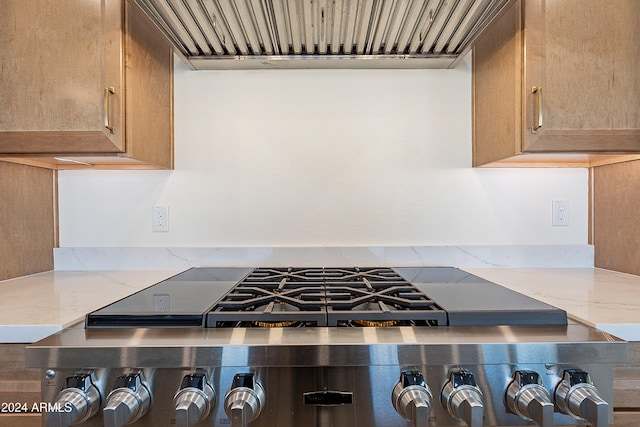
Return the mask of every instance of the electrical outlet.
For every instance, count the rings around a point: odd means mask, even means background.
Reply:
[[[152,213],[152,232],[169,232],[169,206],[154,206]]]
[[[552,200],[552,226],[569,226],[569,205],[567,200]]]
[[[169,294],[153,294],[153,312],[168,312],[170,309],[170,298]]]

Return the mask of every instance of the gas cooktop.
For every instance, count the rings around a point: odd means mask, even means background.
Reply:
[[[42,399],[56,408],[43,418],[46,425],[169,427],[249,425],[255,427],[327,427],[404,427],[412,425],[447,427],[516,426],[584,425],[607,426],[613,421],[613,365],[626,360],[626,343],[586,325],[568,321],[565,312],[456,268],[319,267],[291,268],[193,268],[87,315],[84,328],[77,324],[26,348],[26,366],[40,368]]]
[[[261,268],[193,268],[87,315],[85,321],[86,328],[193,327],[219,328],[290,327],[482,326],[567,325],[567,317],[564,311],[458,269],[449,267],[398,268],[379,267],[265,267]]]

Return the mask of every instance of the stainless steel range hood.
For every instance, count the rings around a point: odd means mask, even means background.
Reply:
[[[290,68],[452,68],[471,47],[474,40],[502,10],[509,0],[134,0],[166,35],[184,61],[195,70],[218,69]]]

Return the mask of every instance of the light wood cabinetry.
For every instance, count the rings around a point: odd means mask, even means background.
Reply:
[[[132,1],[124,0],[87,1],[83,0],[58,1],[54,0],[5,0],[0,11],[0,62],[2,69],[0,84],[0,156],[5,160],[54,168],[85,167],[138,167],[171,168],[173,160],[173,110],[172,51],[162,35]]]
[[[640,342],[628,342],[629,349],[628,360],[626,363],[617,365],[614,370],[614,400],[615,406],[621,410],[640,410]],[[640,412],[637,420],[640,425]]]
[[[640,223],[638,219],[640,215],[640,192],[638,192],[638,182],[640,182],[640,161],[634,161],[597,167],[592,169],[592,204],[593,208],[592,217],[592,241],[594,245],[594,263],[596,267],[637,275],[640,275]],[[640,408],[640,394],[638,404]]]
[[[614,412],[614,422],[613,427],[638,427],[640,420],[640,412]]]
[[[41,403],[40,371],[36,369],[26,369],[25,364],[25,344],[0,344],[0,402],[15,402],[25,406],[29,411],[25,413],[14,413],[6,412],[0,413],[0,427],[36,427],[42,425],[42,415],[38,412],[30,412],[34,405]]]
[[[492,165],[546,165],[589,166],[637,158],[640,152],[640,47],[635,36],[640,25],[640,2],[633,0],[519,0],[512,3],[503,14],[476,42],[473,52],[473,166]]]
[[[614,427],[637,427],[640,423],[640,342],[628,342],[629,351],[627,363],[617,365],[614,369],[614,403],[615,407],[614,418]]]
[[[0,161],[0,280],[2,280],[54,269],[53,250],[57,243],[56,228],[56,209],[57,197],[56,171]]]

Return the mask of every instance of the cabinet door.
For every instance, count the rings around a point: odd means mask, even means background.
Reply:
[[[3,0],[0,10],[0,62],[1,69],[0,92],[0,153],[103,153],[124,151],[122,121],[123,109],[122,62],[122,0]],[[113,131],[105,128],[106,120]],[[113,93],[105,88],[113,88]]]
[[[640,2],[635,0],[528,0],[523,2],[525,58],[524,111],[524,138],[523,151],[534,152],[636,152],[640,151],[640,47],[637,34],[640,27]]]
[[[491,25],[476,41],[473,50],[472,98],[473,110],[473,166],[481,166],[511,158],[521,153],[522,129],[522,101],[521,97],[522,73],[521,1],[514,1]]]

